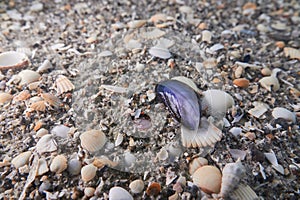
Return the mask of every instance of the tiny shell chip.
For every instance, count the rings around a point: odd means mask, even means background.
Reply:
[[[144,182],[142,180],[138,179],[133,181],[129,184],[129,187],[132,193],[136,193],[134,194],[141,193],[143,191],[144,187]]]
[[[149,50],[149,52],[152,56],[157,57],[163,59],[167,59],[171,57],[171,54],[168,49],[164,48],[165,47],[153,46],[155,47],[151,47]]]
[[[52,172],[56,172],[54,173],[61,174],[66,168],[67,170],[67,160],[65,156],[63,155],[57,155],[52,161],[51,165],[50,166],[50,171]]]
[[[167,33],[165,32],[160,30],[156,28],[156,29],[153,30],[149,32],[146,32],[142,33],[142,37],[146,39],[156,39],[161,37]]]
[[[30,70],[21,70],[23,71],[19,72],[18,76],[21,77],[21,81],[20,81],[19,85],[23,86],[23,85],[38,81],[40,78],[40,74],[34,71]]]
[[[57,150],[57,146],[56,143],[52,137],[52,135],[48,134],[40,138],[41,139],[37,142],[36,147],[36,149],[40,155],[41,154],[47,152],[52,152]]]
[[[114,187],[112,187],[109,191],[109,200],[133,200],[133,198],[131,194],[126,190],[120,187],[116,186]]]
[[[97,167],[96,167],[92,164],[88,164],[90,165],[85,165],[87,166],[82,167],[81,172],[81,176],[83,181],[86,182],[87,182],[93,179],[96,175]]]
[[[289,47],[285,47],[284,50],[285,55],[286,57],[290,57],[292,59],[296,59],[300,60],[300,50],[293,48]]]
[[[198,186],[200,189],[206,193],[210,194],[215,193],[219,193],[221,186],[221,182],[222,176],[220,171],[217,167],[208,165],[206,166],[204,166],[196,170],[192,177],[193,179],[194,184]]]
[[[203,166],[208,165],[208,160],[202,157],[197,157],[196,159],[195,157],[189,165],[189,171],[190,175],[194,175],[192,174],[199,168]]]
[[[157,154],[157,158],[160,160],[158,161],[162,161],[167,160],[168,156],[168,152],[165,148],[161,148],[159,152]]]
[[[19,68],[26,67],[24,66],[28,65],[29,61],[28,57],[24,53],[13,51],[8,51],[10,52],[5,52],[0,54],[0,70],[14,69]]]
[[[160,184],[156,182],[152,182],[148,187],[146,191],[147,195],[152,196],[157,196],[161,191],[161,186]]]
[[[272,91],[276,91],[280,89],[280,85],[278,79],[276,77],[272,76],[267,76],[269,77],[263,77],[263,78],[259,80],[260,85],[266,89],[271,92]]]
[[[70,80],[66,77],[62,75],[60,76],[56,79],[56,90],[59,96],[60,95],[63,93],[71,91],[75,89],[75,87]]]
[[[19,168],[24,166],[25,165],[29,162],[29,159],[31,155],[31,151],[28,151],[24,152],[20,154],[14,158],[13,158],[11,162],[14,166],[15,168],[19,169]]]
[[[39,72],[40,73],[52,68],[52,65],[50,61],[46,59],[39,67],[37,70],[37,72]]]
[[[41,96],[48,104],[56,108],[60,108],[58,107],[62,104],[61,103],[60,99],[52,94],[48,93],[42,93]]]
[[[4,92],[0,92],[0,104],[4,104],[10,101],[12,101],[10,100],[14,97],[12,95]]]
[[[274,108],[272,112],[272,116],[276,119],[280,118],[284,119],[288,121],[291,121],[295,123],[296,121],[296,114],[284,108],[280,107],[275,107],[277,108]]]
[[[92,130],[84,132],[80,135],[81,145],[82,147],[91,153],[98,151],[105,145],[106,141],[106,137],[104,133],[102,131],[98,130]]]

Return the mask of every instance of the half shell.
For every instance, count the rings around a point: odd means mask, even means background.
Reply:
[[[61,174],[67,167],[67,160],[65,156],[63,155],[57,155],[52,161],[50,167],[50,171],[57,173],[57,174]]]
[[[119,187],[115,186],[117,187],[112,187],[109,191],[109,200],[133,200],[133,198],[131,194],[126,190],[120,187]]]
[[[84,132],[80,135],[81,145],[82,147],[91,153],[98,151],[105,145],[106,141],[106,137],[104,133],[102,131],[98,130],[92,130]]]
[[[0,54],[0,70],[14,69],[19,68],[26,67],[24,66],[28,65],[29,61],[28,57],[24,53],[13,51],[8,51],[10,52],[5,52]]]
[[[87,165],[83,167],[82,166],[81,172],[81,176],[83,181],[87,182],[93,179],[96,175],[97,167],[96,167],[92,164],[88,164],[90,165]]]
[[[41,96],[45,101],[46,102],[50,105],[56,108],[60,108],[58,107],[62,104],[61,103],[60,99],[52,94],[48,93],[42,93]]]
[[[56,80],[55,85],[56,83],[56,90],[58,95],[62,95],[60,94],[71,91],[75,89],[75,87],[70,80],[66,77],[62,75],[60,75]]]
[[[19,168],[25,165],[29,162],[29,159],[31,155],[31,151],[27,151],[25,152],[24,152],[20,154],[14,158],[13,158],[11,162],[14,166],[14,167],[18,169]]]
[[[52,139],[52,135],[48,134],[40,138],[40,139],[37,143],[36,145],[36,149],[40,155],[41,154],[47,152],[52,152],[57,150],[57,145],[53,138]]]
[[[288,121],[291,121],[295,123],[296,121],[296,114],[284,108],[280,107],[275,107],[277,108],[274,108],[272,112],[272,116],[276,119],[280,118],[284,119]]]
[[[189,171],[190,175],[194,175],[192,174],[199,168],[203,166],[208,165],[208,160],[202,157],[197,157],[196,159],[195,157],[189,165]]]
[[[0,92],[0,104],[4,104],[10,101],[11,101],[11,100],[13,97],[11,94],[3,92]]]
[[[144,187],[144,182],[141,180],[140,179],[132,181],[129,185],[129,187],[132,193],[137,193],[135,194],[140,193],[143,191]]]
[[[34,71],[30,70],[22,70],[18,75],[21,79],[21,80],[19,84],[19,85],[23,86],[23,85],[38,81],[40,78],[40,74]]]

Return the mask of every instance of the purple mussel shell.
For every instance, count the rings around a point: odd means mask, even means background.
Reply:
[[[155,90],[158,100],[162,101],[168,108],[174,118],[182,123],[182,125],[189,129],[194,130],[198,129],[200,121],[201,115],[201,107],[199,98],[195,91],[190,87],[186,84],[176,80],[167,80],[157,84]]]

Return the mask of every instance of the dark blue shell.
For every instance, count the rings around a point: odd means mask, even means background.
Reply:
[[[198,129],[200,121],[201,113],[201,107],[199,98],[195,91],[190,87],[186,84],[176,80],[168,80],[159,83],[156,87],[155,91],[159,100],[160,100],[167,106],[174,118],[181,122],[184,126],[192,130]]]

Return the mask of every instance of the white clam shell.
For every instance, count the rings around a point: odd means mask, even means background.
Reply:
[[[54,173],[61,174],[66,168],[67,170],[67,158],[63,155],[57,155],[52,161],[50,167],[50,171],[52,172],[56,172]]]
[[[142,180],[138,179],[133,181],[129,184],[129,187],[132,193],[136,193],[134,194],[141,193],[143,191],[144,187],[144,182]]]
[[[43,136],[42,136],[39,141],[38,141],[36,145],[36,149],[40,155],[41,154],[47,152],[52,152],[57,150],[57,145],[55,141],[52,137],[52,135],[48,134]]]
[[[199,168],[203,166],[208,165],[208,160],[202,157],[197,157],[196,159],[195,157],[189,165],[189,171],[190,175],[194,175],[192,174]]]
[[[28,65],[29,61],[29,60],[25,53],[18,52],[14,51],[8,51],[10,52],[5,52],[0,54],[0,70],[5,70],[9,69],[20,68],[25,66]]]
[[[63,138],[67,138],[68,136],[68,134],[70,130],[70,128],[64,125],[59,125],[55,126],[51,131],[51,134],[55,136],[57,136]]]
[[[267,77],[263,77],[263,78],[259,80],[259,82],[261,85],[263,87],[269,91],[275,91],[279,90],[280,86],[279,82],[277,78],[273,76],[269,76]]]
[[[157,57],[163,59],[167,59],[171,57],[171,54],[167,48],[158,46],[153,46],[155,47],[151,47],[149,50],[149,52],[152,56]]]
[[[39,159],[38,162],[38,166],[37,175],[39,176],[44,174],[48,172],[49,170],[47,162],[45,158],[43,157]]]
[[[45,71],[49,69],[52,69],[53,67],[50,61],[46,59],[47,60],[43,60],[45,61],[38,67],[37,72],[39,72],[40,73]]]
[[[20,154],[14,158],[13,158],[11,162],[14,166],[15,168],[19,169],[19,168],[24,166],[25,165],[29,162],[29,159],[32,153],[30,152],[32,151],[27,151],[25,152],[24,152]]]
[[[56,83],[56,90],[58,95],[60,95],[66,92],[67,92],[71,91],[75,89],[75,87],[70,80],[66,77],[62,75],[60,75],[56,80],[55,85]]]
[[[116,187],[111,188],[109,192],[109,200],[133,200],[133,198],[131,194],[126,190],[120,187],[116,186]]]
[[[82,147],[91,153],[98,151],[105,145],[106,141],[106,137],[104,133],[102,131],[98,130],[92,130],[84,132],[80,135],[81,145]]]
[[[81,176],[83,181],[86,182],[87,182],[93,179],[96,175],[97,167],[96,168],[93,164],[89,164],[87,165],[83,167],[82,166],[81,172]]]
[[[30,70],[22,70],[18,75],[20,78],[21,76],[21,80],[19,84],[19,85],[23,86],[23,85],[38,81],[40,78],[40,74],[34,71]]]
[[[254,102],[253,104],[255,107],[249,110],[248,113],[249,113],[254,116],[254,117],[259,118],[266,112],[267,112],[269,108],[268,104],[267,104],[260,102]]]
[[[86,187],[84,190],[84,192],[85,196],[90,197],[92,197],[93,196],[95,192],[95,188],[91,187]]]
[[[296,121],[296,114],[282,107],[277,107],[273,109],[272,114],[272,115],[275,119],[282,118],[286,120],[291,121],[295,123]]]

